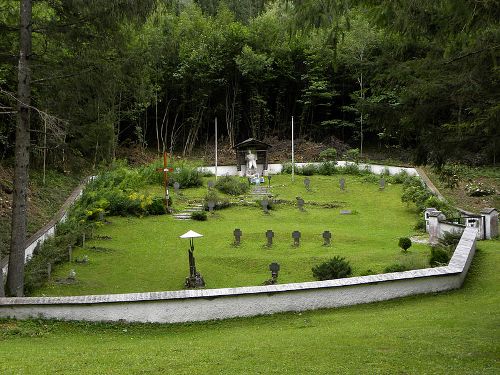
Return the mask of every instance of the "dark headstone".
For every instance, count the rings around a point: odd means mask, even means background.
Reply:
[[[210,200],[210,201],[207,202],[207,207],[208,205],[209,212],[213,212],[215,206],[215,202]]]
[[[300,211],[304,211],[304,205],[305,203],[303,199],[299,197],[297,197],[297,205]]]
[[[341,178],[339,182],[340,189],[343,191],[345,190],[345,179],[343,178]]]
[[[264,213],[268,214],[269,213],[268,209],[269,201],[266,199],[265,199],[261,201],[261,203]]]
[[[235,229],[233,233],[235,238],[235,245],[240,245],[241,238],[242,232],[239,228]]]
[[[324,231],[322,237],[323,235],[324,242],[323,246],[328,246],[330,245],[330,241],[332,236],[330,231]]]
[[[174,182],[174,189],[175,193],[178,193],[180,188],[180,184],[178,182]]]
[[[210,180],[209,182],[208,180],[208,188],[210,189],[214,187],[215,185],[214,181]]]
[[[307,176],[304,180],[304,184],[307,190],[309,191],[310,189],[310,180]]]
[[[99,214],[98,220],[102,222],[104,221],[104,211],[100,211]]]
[[[269,270],[271,271],[272,283],[275,284],[277,280],[278,276],[278,273],[280,269],[280,265],[277,263],[274,262],[269,265]]]
[[[294,241],[294,246],[299,246],[300,242],[301,233],[299,231],[295,231],[293,232],[292,233],[292,237]]]
[[[379,188],[380,190],[384,190],[385,189],[385,185],[386,183],[384,178],[381,178],[379,184]]]
[[[275,233],[271,230],[267,230],[266,233],[267,242],[267,246],[272,246],[274,234]]]
[[[267,176],[268,180],[268,186],[271,187],[271,175],[269,175]]]

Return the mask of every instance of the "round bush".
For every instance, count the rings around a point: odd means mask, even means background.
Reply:
[[[438,246],[436,247],[431,248],[431,254],[429,262],[432,267],[440,266],[444,266],[447,265],[450,259],[450,256],[447,250],[446,250],[441,247]]]
[[[412,242],[411,242],[410,238],[406,237],[401,237],[398,242],[398,246],[405,252],[412,246]]]
[[[227,194],[236,196],[241,195],[245,193],[250,189],[248,183],[238,178],[230,176],[223,176],[216,181],[215,187],[220,191]]]
[[[344,257],[335,256],[335,257],[326,262],[312,268],[313,276],[318,280],[326,280],[342,278],[346,277],[352,274],[352,269],[348,261],[346,261]]]
[[[191,217],[193,220],[200,221],[206,221],[207,219],[207,215],[205,211],[194,211],[193,213],[192,211]]]

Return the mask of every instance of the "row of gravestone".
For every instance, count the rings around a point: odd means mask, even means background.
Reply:
[[[330,246],[332,235],[330,231],[324,231],[322,235],[323,239],[323,246]],[[233,231],[234,239],[234,244],[238,246],[241,242],[242,233],[241,229],[238,228]],[[271,247],[273,243],[274,233],[272,230],[267,230],[265,234],[267,241],[267,247]],[[292,231],[292,237],[294,242],[294,246],[300,246],[300,241],[301,235],[300,231]]]

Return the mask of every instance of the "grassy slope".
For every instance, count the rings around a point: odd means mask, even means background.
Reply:
[[[52,277],[54,281],[35,293],[39,295],[71,295],[117,293],[182,289],[184,280],[188,273],[187,250],[188,242],[177,237],[190,229],[204,234],[205,238],[195,240],[197,265],[210,288],[258,285],[270,277],[268,266],[273,261],[281,264],[280,283],[313,281],[311,267],[336,255],[344,256],[351,262],[356,276],[370,269],[374,273],[382,272],[385,267],[402,259],[425,268],[428,249],[425,245],[414,244],[407,255],[403,255],[397,245],[398,237],[412,235],[415,220],[414,213],[400,202],[401,185],[388,185],[385,191],[378,191],[378,184],[362,182],[361,178],[346,175],[347,191],[341,192],[337,186],[339,177],[312,176],[311,180],[312,192],[306,192],[301,177],[292,186],[289,176],[275,176],[273,191],[279,198],[294,201],[299,194],[305,199],[307,210],[302,212],[292,205],[280,205],[267,216],[258,206],[238,207],[219,211],[206,222],[178,221],[169,216],[138,218],[110,218],[111,224],[100,229],[98,234],[113,239],[88,241],[88,246],[97,246],[110,249],[104,252],[96,252],[89,249],[76,249],[75,256],[90,255],[90,265],[66,264],[58,268]],[[340,215],[341,207],[325,208],[307,206],[310,201],[323,202],[337,201],[342,208],[358,211],[352,215]],[[70,285],[56,283],[58,279],[66,276],[72,267],[77,271],[78,283]],[[232,246],[233,237],[232,232],[236,227],[243,231],[242,244],[238,249]],[[333,232],[333,246],[324,248],[321,235],[325,229]],[[265,233],[269,228],[276,232],[272,249],[265,248]],[[292,248],[291,232],[299,229],[302,235],[300,248]],[[184,191],[184,198],[202,196],[206,188]]]
[[[134,325],[71,323],[39,321],[30,322],[0,321],[0,374],[22,373],[51,374],[56,373],[107,374],[149,373],[182,374],[329,374],[333,373],[368,374],[380,373],[429,374],[497,374],[500,370],[498,362],[499,354],[500,321],[498,310],[500,302],[499,241],[479,242],[479,249],[463,288],[449,293],[427,295],[333,310],[280,314],[272,316],[214,322],[174,325]]]

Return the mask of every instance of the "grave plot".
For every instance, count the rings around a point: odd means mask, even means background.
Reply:
[[[349,260],[353,268],[353,275],[382,272],[385,267],[403,260],[410,262],[417,268],[426,266],[428,247],[423,244],[414,244],[406,255],[402,254],[397,242],[400,237],[414,234],[415,215],[400,200],[401,186],[386,183],[382,192],[379,182],[367,183],[359,176],[310,176],[309,190],[300,179],[292,184],[288,175],[273,176],[272,197],[268,198],[267,211],[260,200],[250,204],[235,204],[212,215],[204,222],[175,220],[172,215],[142,217],[108,217],[109,224],[100,228],[92,239],[87,239],[85,246],[73,249],[73,258],[89,257],[87,264],[66,263],[52,270],[52,280],[66,276],[74,268],[77,277],[73,283],[65,285],[49,282],[47,286],[37,291],[36,295],[72,295],[118,293],[173,290],[183,289],[185,278],[189,273],[188,244],[177,237],[191,229],[204,237],[196,240],[196,268],[203,275],[207,288],[215,288],[260,285],[269,279],[269,264],[280,264],[279,283],[314,281],[311,268],[337,255]],[[207,178],[203,187],[183,190],[183,199],[190,202],[202,200],[208,189]],[[339,178],[344,178],[344,192],[339,187]],[[174,190],[172,208],[176,209],[176,194]],[[228,197],[236,201],[244,199]],[[305,201],[299,203],[297,197]],[[349,215],[340,212],[349,211]]]

